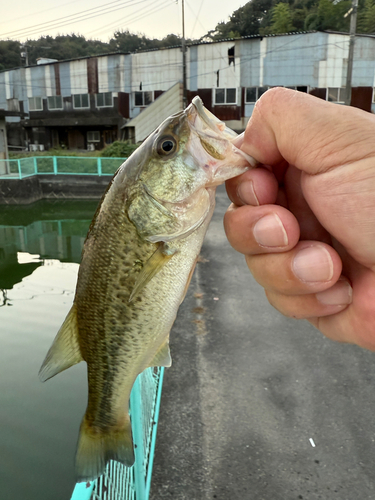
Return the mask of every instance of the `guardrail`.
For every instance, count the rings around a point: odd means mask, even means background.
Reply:
[[[126,158],[102,157],[54,156],[36,156],[27,158],[0,160],[0,179],[21,179],[37,175],[99,175],[97,176],[113,175]]]
[[[109,461],[105,473],[99,478],[94,481],[77,484],[70,500],[149,500],[157,428],[163,379],[164,368],[148,368],[138,376],[132,390],[130,398],[130,413],[132,424],[135,458],[134,467],[127,467],[115,461]]]

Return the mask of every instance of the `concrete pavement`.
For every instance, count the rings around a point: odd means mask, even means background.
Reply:
[[[220,187],[217,198],[217,207],[202,250],[201,259],[171,334],[172,368],[166,369],[150,500],[168,499],[179,500],[244,500],[281,500],[308,499],[369,500],[375,497],[375,354],[351,346],[336,344],[326,339],[306,322],[284,318],[269,305],[262,290],[251,277],[243,258],[228,245],[222,226],[222,217],[229,203],[224,190]]]

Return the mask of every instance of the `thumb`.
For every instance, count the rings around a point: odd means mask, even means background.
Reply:
[[[302,171],[301,182],[304,197],[322,225],[342,244],[355,259],[367,266],[375,266],[375,140],[375,118],[372,114],[350,107],[329,103],[306,94],[282,88],[275,88],[265,93],[257,103],[247,127],[241,148],[261,163],[276,166],[285,160]]]

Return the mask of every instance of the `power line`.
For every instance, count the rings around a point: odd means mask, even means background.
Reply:
[[[49,11],[57,9],[57,8],[60,9],[72,4],[73,3],[77,3],[77,0],[73,0],[69,2],[64,4],[52,7],[48,9],[44,9],[41,11],[33,12],[32,14],[28,14],[24,16],[16,16],[18,17],[5,21],[8,23],[15,22],[19,22],[19,20],[36,16]]]
[[[201,0],[201,2],[196,16],[194,24],[192,29],[191,34],[190,36],[192,37],[197,23],[199,19],[199,17],[204,1],[205,0]],[[200,23],[203,28],[205,29],[205,27],[203,27],[201,23]]]
[[[116,3],[117,3],[118,6],[118,1],[116,0],[103,5],[90,9],[73,14],[49,21],[43,22],[27,28],[24,28],[3,33],[2,35],[6,35],[20,32],[30,30],[32,30],[37,27],[42,27],[49,24],[58,22],[62,20],[74,17],[78,15],[86,15],[88,12],[99,9],[102,9],[107,6]]]
[[[165,2],[160,5],[159,3],[159,7],[160,8],[155,9],[151,9],[147,11],[140,15],[136,13],[136,17],[128,19],[127,16],[124,17],[119,20],[114,24],[115,23],[110,23],[107,25],[96,30],[90,31],[92,32],[86,33],[89,35],[95,33],[96,35],[100,35],[102,33],[107,31],[108,27],[112,27],[113,28],[123,21],[126,20],[126,24],[128,25],[139,20],[140,20],[165,8],[170,4],[170,0],[166,0]],[[155,0],[149,5],[152,5],[159,2],[159,0]]]
[[[88,10],[62,17],[57,20],[50,21],[38,24],[31,27],[25,28],[4,33],[0,36],[8,35],[19,36],[27,36],[46,29],[52,29],[86,20],[105,14],[111,13],[124,8],[125,7],[129,7],[143,3],[149,0],[128,0],[124,2],[119,6],[119,2],[116,0]],[[115,4],[117,5],[109,9],[108,6]],[[86,14],[91,11],[96,11],[88,15]],[[61,22],[64,18],[66,21]]]

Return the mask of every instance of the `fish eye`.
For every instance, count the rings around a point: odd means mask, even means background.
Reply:
[[[160,139],[157,146],[157,151],[159,155],[166,156],[172,154],[176,151],[177,147],[177,143],[173,136],[168,136]]]

